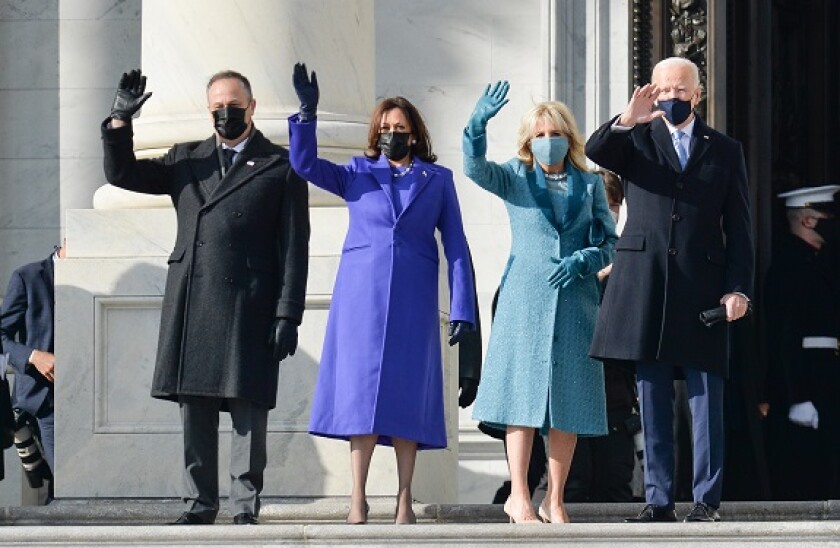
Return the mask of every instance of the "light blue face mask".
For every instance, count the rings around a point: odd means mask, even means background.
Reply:
[[[564,160],[567,154],[569,145],[567,136],[557,136],[553,137],[531,138],[531,149],[535,159],[541,164],[547,166],[552,166],[557,164]]]

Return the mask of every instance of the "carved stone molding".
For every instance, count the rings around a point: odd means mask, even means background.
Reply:
[[[700,74],[700,82],[705,91],[707,87],[708,26],[708,11],[707,0],[671,0],[669,11],[671,55],[687,58],[692,61],[698,66]],[[705,94],[697,109],[701,115],[705,116],[706,104]]]
[[[653,28],[652,21],[651,0],[632,0],[632,54],[633,86],[641,86],[649,81],[653,65],[652,59],[653,49]]]
[[[708,0],[631,0],[631,33],[633,85],[640,86],[649,83],[653,66],[661,59],[671,56],[680,56],[691,60],[699,67],[701,84],[705,92],[707,88],[708,54],[709,50],[708,13]],[[706,107],[705,94],[697,109],[701,116],[705,117]]]

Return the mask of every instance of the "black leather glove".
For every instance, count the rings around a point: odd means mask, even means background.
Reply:
[[[465,408],[472,404],[476,397],[479,383],[478,379],[467,377],[459,377],[459,385],[460,393],[458,403],[461,408]]]
[[[140,109],[152,93],[145,93],[146,79],[138,68],[128,73],[123,73],[118,86],[111,112],[110,117],[128,122]]]
[[[316,115],[319,98],[319,90],[315,71],[311,71],[311,80],[307,74],[306,64],[301,63],[296,63],[294,68],[293,77],[293,84],[297,95],[301,103],[300,110],[300,121],[308,121],[314,119]]]
[[[448,344],[452,347],[461,340],[466,331],[470,331],[474,328],[471,323],[460,320],[450,321],[448,332],[449,337]]]
[[[273,347],[273,354],[274,358],[278,363],[288,356],[295,354],[298,342],[298,337],[297,324],[288,318],[275,318],[269,336],[268,344]]]

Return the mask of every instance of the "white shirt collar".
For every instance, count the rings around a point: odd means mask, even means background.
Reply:
[[[691,121],[684,127],[679,131],[682,131],[686,137],[690,139],[693,135],[693,131],[696,120],[696,116],[693,116]],[[678,129],[669,122],[663,116],[663,122],[664,120],[669,131],[672,136]]]
[[[234,150],[237,154],[241,152],[245,147],[250,138],[250,134],[249,136],[239,143],[233,147],[228,146],[226,143],[222,143],[222,149],[230,149]]]

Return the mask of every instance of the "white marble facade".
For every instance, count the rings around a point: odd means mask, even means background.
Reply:
[[[120,72],[139,65],[149,76],[149,89],[154,93],[137,124],[137,147],[142,155],[153,155],[175,141],[209,136],[210,127],[201,93],[206,76],[222,68],[237,68],[251,78],[257,103],[256,124],[275,141],[285,143],[285,117],[297,108],[290,76],[293,62],[302,60],[318,72],[321,89],[321,137],[331,158],[344,158],[361,150],[368,113],[379,98],[400,94],[415,102],[425,116],[440,163],[454,170],[466,228],[475,260],[483,324],[489,326],[489,304],[507,257],[510,235],[504,205],[461,175],[460,132],[486,83],[504,78],[511,82],[511,102],[489,125],[489,157],[501,161],[513,156],[520,114],[537,101],[556,98],[570,104],[585,135],[624,105],[629,89],[628,0],[353,0],[240,0],[236,1],[96,0],[0,0],[0,116],[11,123],[13,139],[0,139],[0,282],[4,287],[12,268],[47,254],[63,228],[67,231],[69,255],[81,261],[67,288],[70,303],[80,288],[99,293],[72,321],[86,320],[117,333],[139,325],[148,338],[155,331],[147,316],[155,307],[168,248],[134,224],[130,212],[88,211],[63,217],[66,210],[89,208],[102,180],[98,124],[107,113]],[[117,358],[126,348],[95,349],[114,363],[117,379],[94,374],[68,380],[58,391],[85,400],[61,411],[68,426],[74,413],[96,413],[96,427],[103,434],[148,412],[150,428],[173,429],[171,405],[126,396],[119,388],[119,373],[128,366],[150,379],[150,362],[127,364]],[[449,500],[487,503],[507,473],[499,443],[477,432],[468,410],[459,411],[460,471]],[[324,321],[333,259],[343,234],[342,213],[328,197],[313,195],[313,237],[313,264],[325,263],[311,273],[310,288],[325,288],[326,294],[312,293],[305,323],[315,328]],[[298,445],[272,456],[270,467],[288,466],[287,459],[312,450],[346,460],[346,447],[298,437]],[[305,401],[295,398],[272,414],[273,431],[294,430],[302,425]],[[314,339],[290,367],[313,376],[319,344]],[[91,474],[104,453],[97,449],[90,459],[73,459],[73,473]],[[371,480],[390,481],[392,455],[379,450],[380,477]],[[327,493],[349,491],[347,484],[335,479],[317,484]],[[134,458],[155,459],[155,452],[140,443],[130,446]],[[308,461],[307,476],[323,477],[324,459]],[[128,294],[115,291],[117,280],[134,284]],[[150,213],[165,228],[168,212]],[[134,263],[125,263],[125,248],[134,250]],[[176,483],[179,465],[166,466]],[[48,47],[32,48],[33,35]],[[430,481],[421,471],[417,484]],[[90,387],[104,388],[96,398]],[[90,228],[109,226],[105,234]]]

